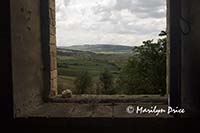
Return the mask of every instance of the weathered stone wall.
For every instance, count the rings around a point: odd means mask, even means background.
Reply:
[[[42,94],[43,84],[43,68],[42,57],[40,29],[40,0],[11,0],[11,19],[12,41],[12,51],[13,85],[14,100],[15,110],[15,114],[18,116],[25,114],[31,110],[34,110],[42,101]]]
[[[11,19],[12,41],[12,55],[13,77],[13,89],[14,97],[15,115],[20,116],[24,115],[35,109],[37,109],[39,105],[43,103],[42,99],[43,95],[44,89],[50,89],[49,93],[52,96],[57,95],[57,73],[56,50],[55,25],[55,0],[49,0],[49,34],[50,32],[49,39],[49,47],[50,59],[46,59],[51,61],[48,63],[50,64],[50,81],[48,81],[50,88],[45,88],[44,83],[44,70],[49,67],[49,66],[44,66],[43,51],[42,47],[41,34],[41,27],[40,0],[11,0]]]
[[[200,80],[200,19],[199,15],[200,11],[200,1],[198,0],[189,1],[187,0],[182,0],[182,12],[181,27],[182,31],[187,34],[182,34],[182,88],[181,92],[182,98],[182,103],[183,107],[187,110],[195,113],[199,112],[200,108],[200,84],[199,86]],[[191,32],[190,30],[191,27]]]
[[[50,96],[54,96],[57,95],[57,63],[56,58],[57,60],[56,55],[56,32],[55,28],[56,24],[55,17],[55,0],[49,0],[49,20],[50,36],[50,64],[51,78],[49,79],[51,79],[50,83],[51,85]]]

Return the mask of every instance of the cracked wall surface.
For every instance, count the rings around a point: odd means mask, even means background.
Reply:
[[[12,41],[12,55],[13,75],[13,88],[14,98],[15,114],[18,116],[22,115],[30,111],[35,109],[38,105],[42,103],[41,94],[43,87],[42,73],[43,68],[42,57],[41,45],[40,26],[40,0],[11,0],[11,19]]]
[[[13,83],[13,87],[15,115],[20,116],[38,108],[43,102],[42,98],[43,96],[44,89],[51,89],[48,91],[50,95],[57,95],[57,73],[56,50],[55,25],[55,0],[49,0],[49,43],[50,63],[49,61],[50,67],[49,77],[50,81],[48,81],[50,88],[45,88],[44,83],[44,69],[48,67],[44,63],[43,56],[42,51],[43,53],[42,45],[44,45],[41,40],[41,16],[40,12],[41,2],[40,0],[11,0],[11,14],[12,46],[12,55]]]

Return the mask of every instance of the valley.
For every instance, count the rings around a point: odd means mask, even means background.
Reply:
[[[127,46],[107,45],[82,45],[82,46],[60,47],[57,48],[57,55],[58,77],[58,93],[60,93],[65,89],[70,89],[75,95],[77,92],[74,83],[75,80],[79,75],[82,71],[86,71],[91,75],[93,84],[92,87],[88,90],[87,94],[96,94],[96,91],[100,73],[101,73],[106,69],[111,72],[111,73],[115,82],[118,77],[121,69],[126,63],[131,55],[132,47]]]

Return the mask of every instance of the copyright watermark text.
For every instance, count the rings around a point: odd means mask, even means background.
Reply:
[[[176,107],[177,108],[173,108],[169,106],[166,108],[168,109],[164,108],[159,108],[156,106],[152,106],[148,108],[147,107],[139,106],[135,106],[129,105],[128,107],[127,105],[126,112],[130,114],[134,113],[139,114],[144,114],[146,113],[151,114],[155,114],[157,116],[163,113],[172,114],[178,113],[181,114],[185,113],[185,109]]]

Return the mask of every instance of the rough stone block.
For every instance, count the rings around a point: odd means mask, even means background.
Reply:
[[[55,20],[55,10],[50,8],[49,11],[49,16],[50,20],[49,18],[50,22],[50,25],[55,26],[56,21]]]
[[[56,79],[57,77],[57,70],[53,70],[52,72],[51,70],[51,79]]]
[[[55,0],[49,0],[49,8],[54,9],[55,9]]]
[[[50,90],[50,96],[56,96],[58,94],[56,89],[52,89],[54,90]]]
[[[50,53],[55,54],[56,54],[57,50],[57,48],[55,44],[50,44]]]
[[[57,61],[56,54],[52,53],[49,55],[51,56],[50,60],[51,58],[50,62],[51,66],[50,67],[51,70],[56,70],[57,68]]]
[[[50,82],[50,87],[51,85],[50,92],[50,96],[56,96],[57,94],[57,78],[53,78],[55,79],[51,79]]]
[[[56,32],[56,30],[55,26],[51,25],[50,26],[50,34],[54,36],[55,36]]]
[[[56,23],[55,18],[51,17],[50,18],[50,25],[52,26],[56,26]]]
[[[57,78],[53,78],[55,79],[51,79],[51,84],[50,82],[51,86],[52,91],[53,89],[56,90],[57,88]]]
[[[56,36],[55,35],[51,35],[50,33],[50,42],[49,40],[50,44],[56,44]]]

